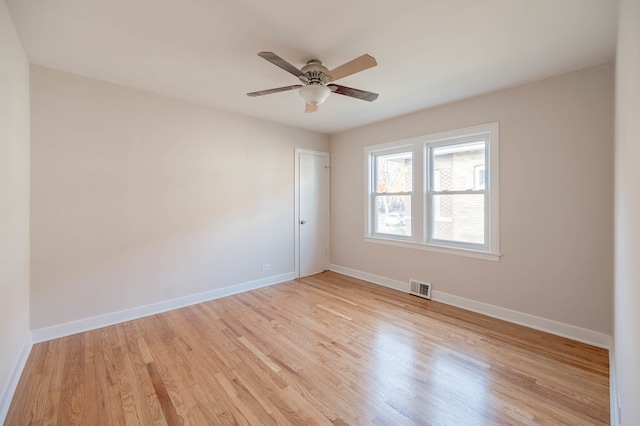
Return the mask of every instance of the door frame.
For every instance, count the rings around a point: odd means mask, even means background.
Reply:
[[[330,153],[328,152],[300,148],[296,147],[294,157],[295,157],[294,166],[294,272],[296,277],[300,278],[300,172],[300,154],[306,154],[319,156],[325,158],[329,172],[330,174]],[[327,202],[326,211],[327,219],[325,233],[327,245],[327,258],[330,259],[330,222],[331,218],[330,213],[330,188],[331,184],[330,175],[325,189]]]

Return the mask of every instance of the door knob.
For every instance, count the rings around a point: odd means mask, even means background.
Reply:
[[[303,225],[306,224],[306,220],[301,220],[300,223],[301,224]]]

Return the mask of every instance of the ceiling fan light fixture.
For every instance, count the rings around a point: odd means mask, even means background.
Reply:
[[[311,105],[316,106],[323,103],[332,91],[328,87],[318,84],[312,84],[300,88],[299,91],[300,96],[304,98],[307,103]]]
[[[273,52],[264,51],[257,54],[262,58],[295,76],[300,80],[300,84],[246,93],[251,97],[261,96],[298,89],[300,96],[306,100],[305,112],[309,113],[318,111],[318,106],[324,102],[331,92],[341,95],[370,102],[378,98],[379,94],[334,84],[334,81],[364,70],[377,65],[376,60],[367,53],[330,71],[317,59],[312,59],[300,70]]]

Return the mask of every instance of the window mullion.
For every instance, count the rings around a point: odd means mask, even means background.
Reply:
[[[413,191],[408,191],[410,192],[383,192],[377,193],[379,192],[373,192],[372,194],[376,196],[411,196],[413,193]]]
[[[472,190],[456,191],[452,191],[448,190],[450,191],[428,191],[428,194],[433,195],[456,195],[475,194],[485,194],[488,192],[485,190]]]

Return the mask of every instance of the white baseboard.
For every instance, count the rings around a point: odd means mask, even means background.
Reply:
[[[268,286],[298,278],[294,272],[288,273],[248,282],[187,296],[151,304],[116,312],[96,316],[70,322],[32,330],[32,342],[37,343],[71,335],[104,327],[184,307]]]
[[[618,396],[616,375],[615,362],[615,341],[609,350],[609,364],[610,398],[610,421],[611,426],[620,426],[620,414],[618,411]]]
[[[33,345],[32,339],[30,334],[27,334],[20,353],[16,361],[10,377],[3,389],[0,398],[0,424],[4,424],[6,417],[20,378],[25,366]]]
[[[477,301],[434,290],[432,294],[432,300],[517,324],[602,348],[611,349],[612,343],[612,337],[602,333],[560,322]],[[406,292],[409,292],[409,283],[404,282],[337,265],[332,264],[328,267],[332,271],[387,287]]]

